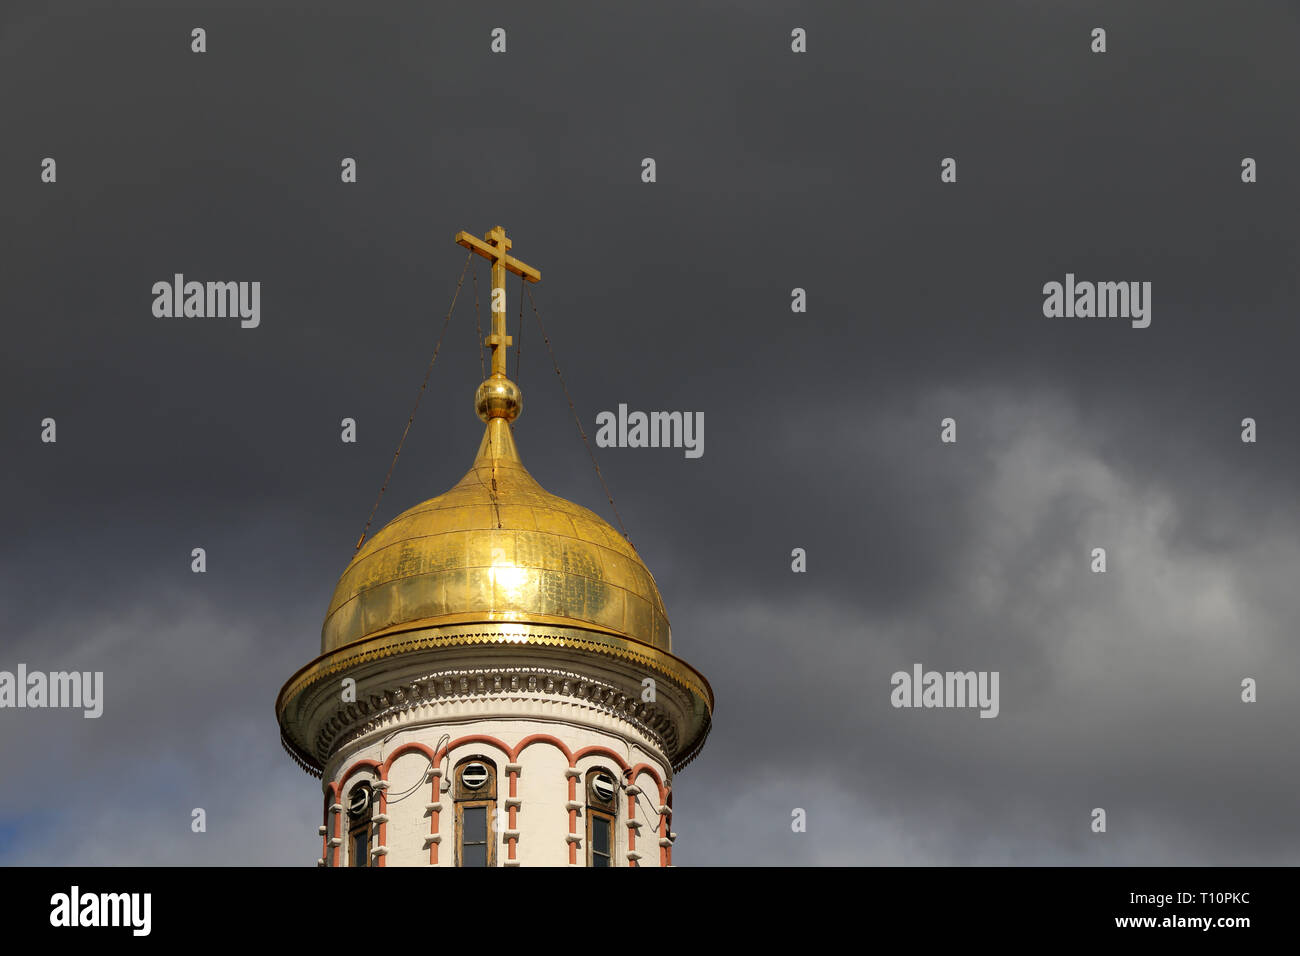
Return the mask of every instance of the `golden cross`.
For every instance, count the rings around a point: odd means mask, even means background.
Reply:
[[[505,287],[505,275],[508,271],[520,276],[526,281],[540,282],[540,272],[508,254],[512,244],[503,227],[495,226],[487,234],[484,241],[464,231],[458,232],[454,241],[492,262],[492,295],[491,299],[492,321],[492,333],[484,342],[492,348],[492,375],[506,376],[506,351],[514,339],[506,334],[505,315],[506,292]]]

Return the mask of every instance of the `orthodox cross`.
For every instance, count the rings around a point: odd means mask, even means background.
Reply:
[[[506,301],[505,278],[508,271],[520,276],[526,281],[535,282],[541,281],[539,271],[508,254],[512,244],[502,226],[494,226],[482,240],[464,231],[456,233],[455,242],[492,262],[491,278],[492,284],[491,308],[492,314],[492,331],[484,342],[491,347],[493,375],[506,376],[506,351],[514,340],[505,332]]]

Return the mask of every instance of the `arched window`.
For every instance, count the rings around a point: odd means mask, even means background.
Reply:
[[[464,867],[489,867],[496,866],[494,821],[496,802],[496,769],[493,763],[482,757],[469,757],[457,764],[454,779],[456,842],[456,865]]]
[[[587,807],[587,865],[594,867],[610,867],[615,865],[614,857],[617,811],[618,784],[614,775],[604,769],[596,769],[588,772],[586,781]]]
[[[362,781],[354,786],[349,792],[346,810],[348,820],[347,855],[347,867],[370,867],[370,845],[374,798],[372,786],[369,782]]]

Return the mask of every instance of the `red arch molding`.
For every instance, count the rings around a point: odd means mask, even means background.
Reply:
[[[671,807],[671,790],[666,788],[659,773],[652,765],[641,763],[632,768],[617,752],[599,745],[585,747],[575,753],[561,740],[553,735],[540,733],[526,736],[512,748],[498,738],[483,734],[466,735],[450,742],[436,751],[421,742],[404,743],[394,750],[382,764],[370,758],[359,759],[344,772],[338,782],[327,782],[326,788],[339,802],[348,779],[364,770],[370,770],[386,783],[392,766],[398,757],[414,752],[423,754],[435,768],[454,749],[472,743],[483,743],[496,748],[506,756],[508,763],[517,763],[522,751],[533,744],[542,743],[556,747],[565,757],[569,769],[576,769],[578,761],[588,756],[597,755],[612,759],[632,785],[640,774],[648,772],[656,782],[661,804]],[[440,810],[431,811],[430,836],[439,834]],[[660,847],[660,866],[671,865],[671,848]],[[509,774],[509,797],[516,798],[517,773],[512,770]],[[439,804],[438,779],[436,775],[431,784],[431,803]],[[387,788],[380,790],[380,815],[387,815]],[[439,844],[430,842],[430,864],[437,865]],[[512,836],[507,840],[509,861],[516,857],[516,840]],[[569,777],[569,802],[576,801],[576,778]],[[661,814],[659,828],[660,839],[667,837],[667,818]],[[386,846],[386,822],[380,822],[379,844]],[[569,863],[576,863],[577,845],[569,842]],[[575,832],[576,811],[569,811],[569,833]],[[509,807],[509,827],[514,830],[516,807]],[[340,865],[340,846],[333,847],[334,867]],[[341,813],[336,828],[336,836],[341,837]],[[380,867],[386,866],[386,857],[381,856],[376,863]],[[629,832],[630,849],[634,849],[634,836]],[[629,802],[629,814],[634,808],[634,803]]]

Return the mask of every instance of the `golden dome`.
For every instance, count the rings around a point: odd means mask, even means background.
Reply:
[[[299,669],[282,687],[275,706],[284,747],[305,770],[320,777],[349,745],[415,708],[434,707],[432,722],[459,720],[462,699],[484,704],[509,696],[511,714],[524,693],[561,709],[571,705],[636,729],[679,770],[697,755],[709,733],[714,697],[705,677],[671,653],[670,626],[654,579],[626,539],[590,510],[545,492],[521,464],[510,427],[522,409],[522,392],[506,375],[505,275],[508,271],[535,283],[541,274],[508,254],[511,243],[497,226],[485,242],[461,231],[455,241],[492,261],[492,333],[482,343],[492,348],[492,374],[478,388],[474,407],[487,428],[470,471],[450,490],[404,512],[359,546],[337,585],[322,628],[320,656]],[[339,679],[355,679],[353,696],[339,695]]]
[[[630,639],[669,653],[670,625],[655,580],[626,539],[592,511],[546,492],[521,464],[508,422],[518,412],[479,409],[488,425],[472,468],[451,490],[401,513],[365,543],[342,574],[322,628],[322,655],[377,635],[420,628],[477,622],[514,622],[588,629]]]

